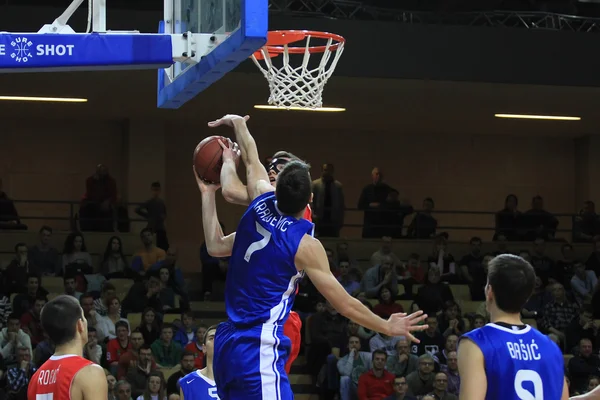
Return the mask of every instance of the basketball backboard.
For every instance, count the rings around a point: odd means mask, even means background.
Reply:
[[[182,62],[177,62],[171,67],[158,71],[158,106],[162,108],[178,108],[219,79],[249,57],[266,43],[268,27],[268,0],[165,0],[165,10],[164,21],[160,23],[159,33],[189,35],[193,33],[196,52],[190,47],[190,53],[185,55],[190,58]]]

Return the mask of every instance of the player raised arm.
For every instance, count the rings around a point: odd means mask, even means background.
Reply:
[[[269,183],[268,174],[260,160],[255,140],[251,135],[247,127],[246,122],[249,118],[249,116],[226,115],[220,119],[208,123],[209,127],[216,127],[222,125],[231,126],[234,130],[236,141],[240,145],[242,159],[246,167],[247,189],[250,202],[263,193],[274,190]]]
[[[404,313],[393,314],[387,321],[374,314],[358,300],[348,294],[331,272],[325,251],[321,243],[310,235],[305,235],[301,241],[295,259],[295,263],[297,267],[304,270],[320,293],[327,299],[338,312],[353,321],[366,328],[391,336],[405,336],[410,340],[416,343],[420,342],[410,332],[426,330],[428,325],[417,325],[427,317],[421,310],[408,316]]]
[[[220,225],[217,214],[215,193],[219,189],[219,185],[213,184],[208,184],[202,181],[198,176],[194,168],[194,175],[202,196],[202,218],[204,234],[208,253],[214,257],[226,257],[231,255],[232,250],[235,237],[235,232],[229,235],[225,236]]]

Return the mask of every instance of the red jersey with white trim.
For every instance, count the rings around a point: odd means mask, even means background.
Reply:
[[[77,373],[86,366],[95,364],[93,362],[84,358],[74,355],[68,355],[56,356],[52,355],[35,373],[30,380],[27,393],[28,400],[70,400],[71,396],[70,392],[73,380]]]

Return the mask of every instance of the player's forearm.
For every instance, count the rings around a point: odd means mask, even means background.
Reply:
[[[386,321],[374,314],[358,300],[354,298],[350,298],[348,301],[344,299],[342,307],[338,307],[332,303],[337,310],[343,315],[350,320],[353,321],[359,325],[371,330],[388,335],[388,327]]]
[[[246,121],[242,118],[233,121],[234,132],[236,137],[236,141],[240,147],[241,154],[243,162],[247,166],[260,161],[258,158],[258,152],[256,143],[254,139],[247,128]]]
[[[224,235],[220,226],[216,209],[215,192],[202,192],[202,215],[204,235],[208,253],[214,257],[223,257],[226,252],[225,246]]]
[[[231,160],[227,160],[223,164],[220,177],[223,196],[228,202],[241,205],[249,205],[250,201],[246,186],[241,181],[237,173],[235,162]]]

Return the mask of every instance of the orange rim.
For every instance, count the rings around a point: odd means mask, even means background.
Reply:
[[[278,31],[268,31],[267,43],[264,47],[271,57],[284,53],[287,50],[282,46],[298,42],[304,39],[308,36],[321,39],[331,39],[336,42],[330,46],[311,46],[306,49],[306,46],[287,47],[288,54],[303,54],[306,50],[310,53],[324,53],[328,48],[331,52],[338,50],[339,46],[345,43],[344,37],[336,34],[326,32],[303,30],[278,30]],[[254,53],[255,57],[259,59],[264,59],[260,50]]]

